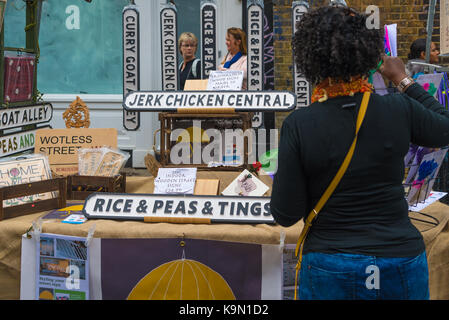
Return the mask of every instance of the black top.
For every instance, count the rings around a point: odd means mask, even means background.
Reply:
[[[184,90],[185,83],[187,79],[201,79],[201,63],[199,60],[196,66],[196,78],[194,75],[191,69],[194,61],[196,60],[194,59],[186,63],[185,69],[181,71],[182,63],[181,65],[179,71],[180,69],[180,90]]]
[[[393,94],[382,96],[371,94],[367,112],[359,133],[356,149],[348,169],[334,192],[315,220],[306,239],[303,252],[342,253],[362,254],[386,257],[411,257],[422,253],[425,248],[421,234],[410,221],[402,182],[404,177],[404,158],[411,142],[426,147],[442,147],[449,144],[449,113],[418,84],[412,84],[405,94]],[[339,168],[354,138],[356,118],[363,94],[359,93],[352,97],[348,96],[332,98],[322,103],[313,103],[309,107],[296,110],[285,119],[282,125],[278,157],[278,170],[274,179],[271,200],[271,214],[281,226],[290,226],[309,214],[322,195]]]

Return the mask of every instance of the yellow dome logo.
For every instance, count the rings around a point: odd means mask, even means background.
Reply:
[[[235,300],[235,297],[231,289],[222,276],[210,268],[200,262],[188,259],[180,259],[163,264],[152,271],[139,281],[128,296],[127,300]]]
[[[40,293],[39,298],[39,299],[44,300],[52,300],[54,299],[53,295],[50,291],[46,290],[44,290]]]

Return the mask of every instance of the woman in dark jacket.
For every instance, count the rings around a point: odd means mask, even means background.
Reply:
[[[347,170],[339,184],[314,221],[305,242],[299,280],[299,299],[429,299],[428,270],[423,237],[410,220],[402,182],[404,177],[404,158],[411,142],[426,147],[442,147],[449,144],[449,113],[419,85],[407,76],[404,65],[399,58],[383,56],[383,37],[379,30],[366,28],[366,16],[348,8],[331,6],[317,9],[305,14],[300,21],[292,44],[298,69],[315,86],[311,106],[293,111],[284,121],[281,131],[278,159],[278,170],[274,179],[271,201],[271,214],[281,226],[290,226],[307,217],[327,188],[343,161],[355,137],[355,122],[364,92],[373,91],[366,79],[369,71],[375,68],[382,58],[381,73],[395,84],[402,93],[382,96],[371,93],[366,114],[360,130],[354,154]]]

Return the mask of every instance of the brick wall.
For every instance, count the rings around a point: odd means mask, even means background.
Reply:
[[[406,62],[411,43],[416,39],[426,37],[426,29],[428,13],[429,0],[346,0],[349,6],[355,8],[356,10],[364,12],[368,5],[375,5],[379,7],[380,11],[380,26],[387,24],[397,23],[398,39],[398,56]],[[292,80],[292,54],[291,41],[292,35],[291,0],[274,0],[273,17],[273,22],[275,38],[275,89],[293,91]],[[432,40],[439,45],[439,0],[437,2]],[[282,122],[289,113],[276,113],[276,127],[280,128]],[[328,4],[328,0],[310,0],[309,4],[314,8]],[[449,58],[444,58],[440,60],[442,65],[448,66]]]

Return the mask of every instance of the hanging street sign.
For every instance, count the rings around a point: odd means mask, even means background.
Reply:
[[[297,108],[302,107],[306,107],[310,105],[311,99],[311,91],[310,84],[302,74],[298,72],[296,64],[293,57],[294,70],[293,72],[294,88],[297,99]],[[294,1],[292,5],[292,24],[293,35],[297,30],[296,25],[300,20],[304,13],[308,12],[309,4],[305,1]]]
[[[264,17],[263,2],[260,0],[248,0],[247,7],[247,30],[248,34],[247,39],[247,46],[248,50],[247,61],[247,86],[249,91],[262,91],[264,82],[264,29]],[[252,127],[255,128],[261,127],[264,123],[263,118],[263,114],[259,112],[255,112],[252,121]]]
[[[162,90],[167,91],[177,91],[179,86],[178,73],[178,57],[177,34],[177,12],[176,8],[173,4],[169,3],[164,6],[160,12],[161,38],[162,73]]]
[[[209,76],[210,72],[216,70],[217,62],[217,33],[216,29],[217,21],[217,5],[212,1],[204,1],[201,5],[200,13],[201,15],[201,58],[202,74],[201,78],[206,80]]]
[[[139,21],[139,12],[136,5],[130,5],[125,7],[122,14],[123,34],[123,94],[124,98],[129,92],[140,90],[140,40],[139,36],[140,32]],[[126,130],[131,131],[139,130],[140,125],[140,115],[138,112],[130,111],[123,109],[123,125]]]

